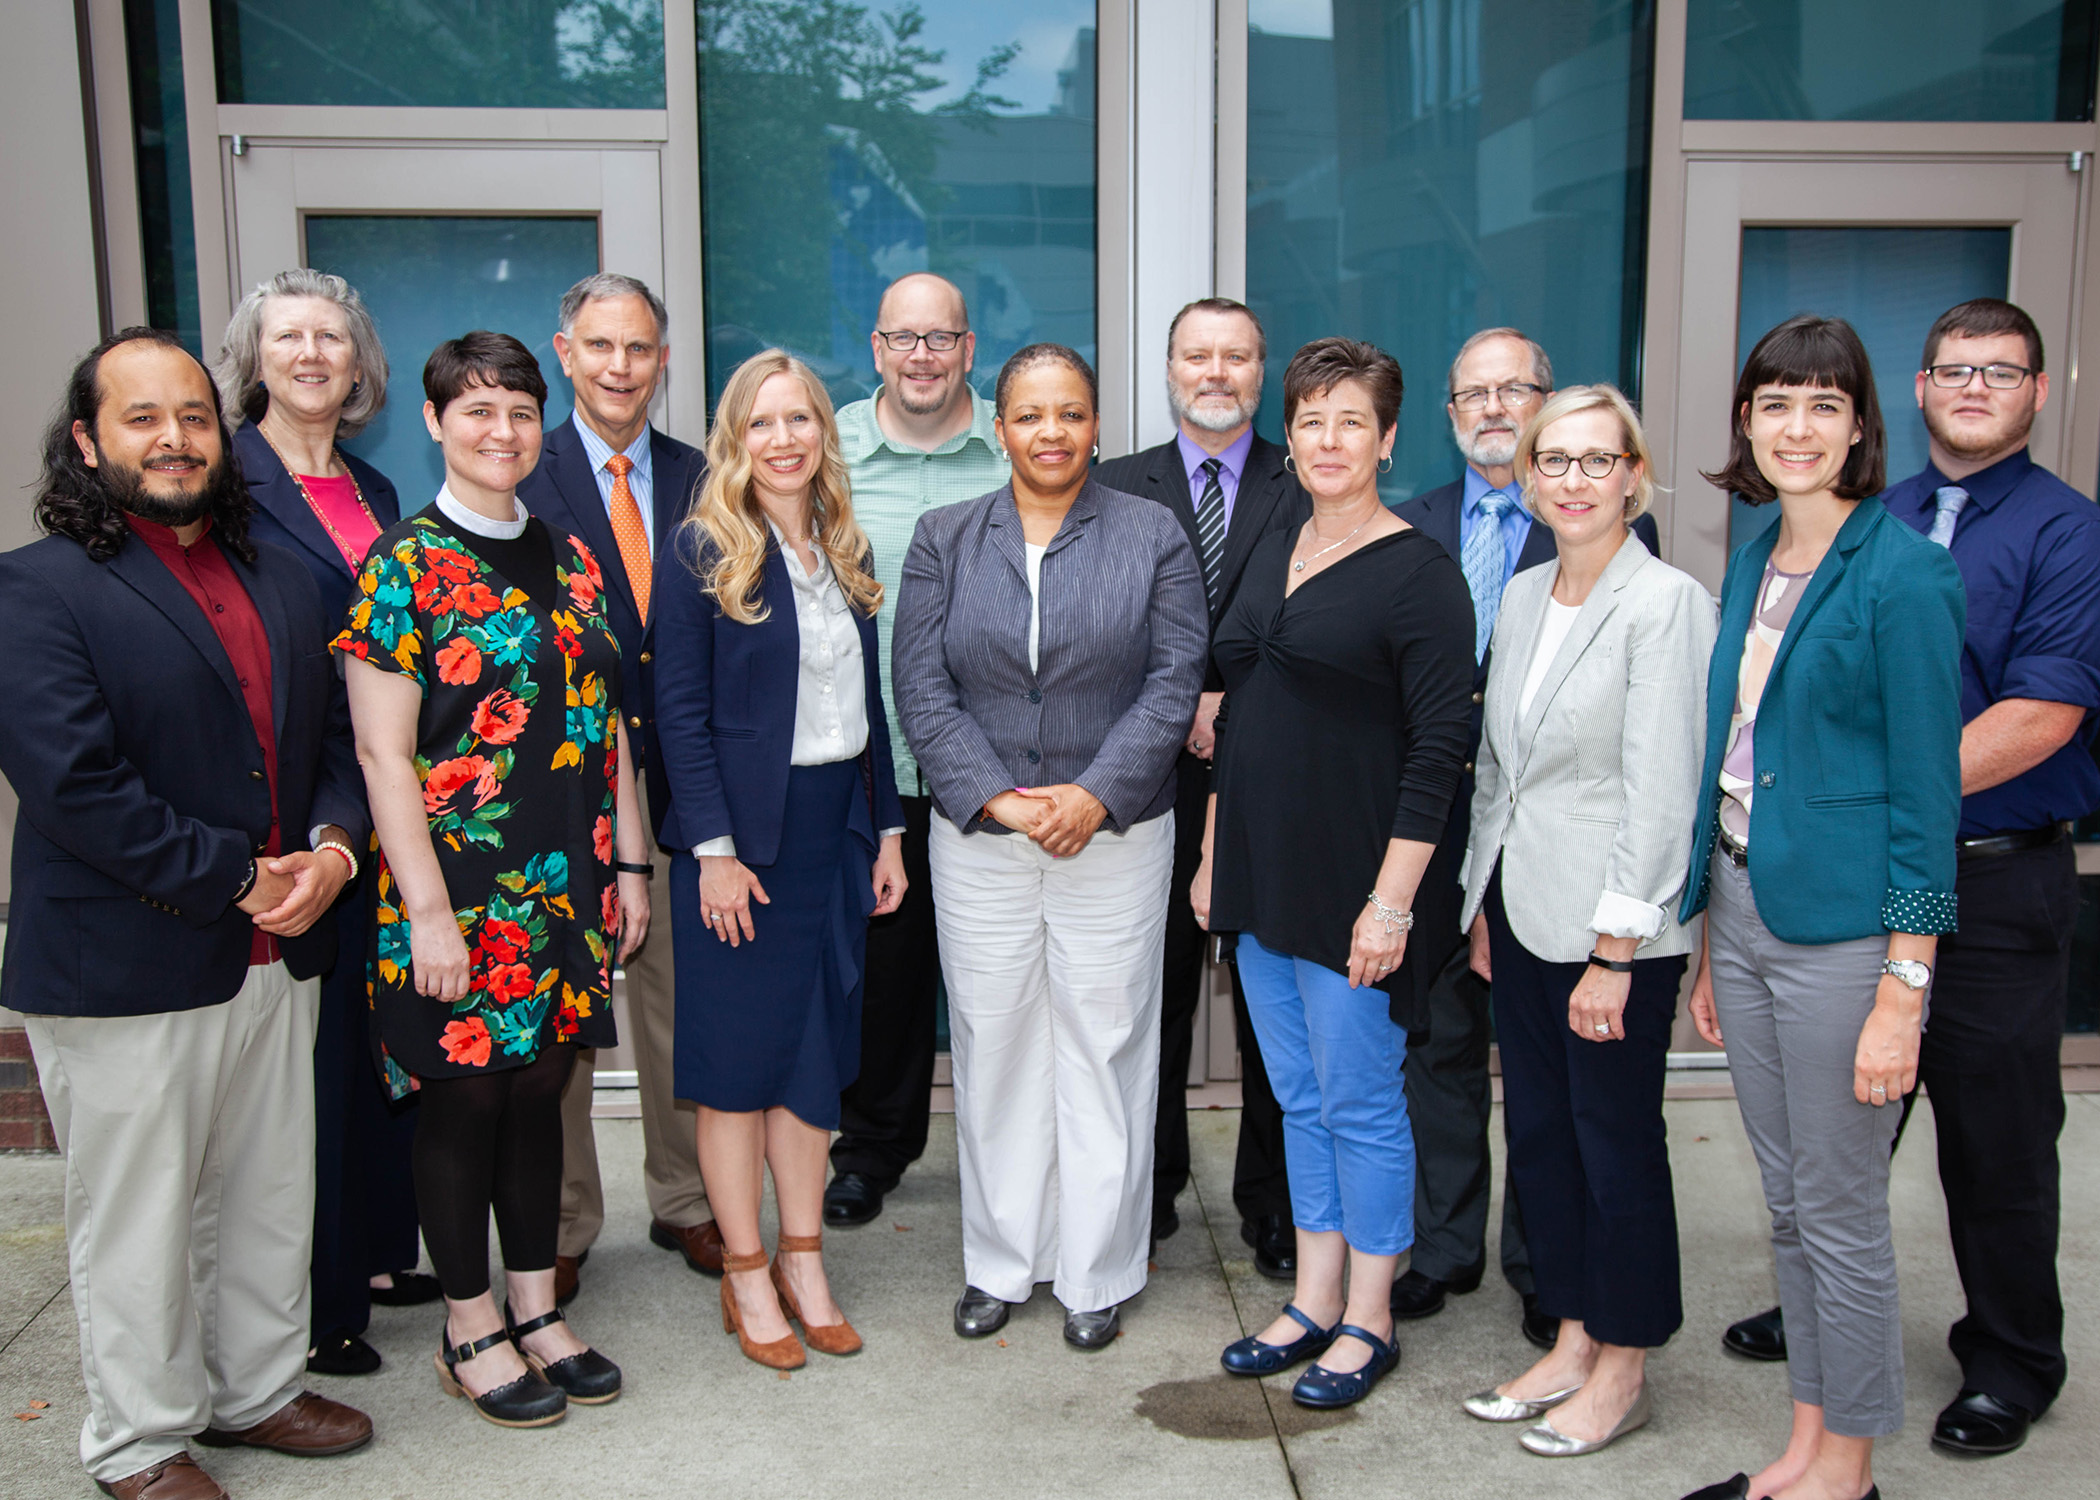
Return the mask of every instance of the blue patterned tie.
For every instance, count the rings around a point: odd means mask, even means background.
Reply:
[[[1490,643],[1506,581],[1507,554],[1501,519],[1515,503],[1510,496],[1499,490],[1490,490],[1480,498],[1480,518],[1463,545],[1462,569],[1470,590],[1476,621],[1476,662],[1483,660]]]
[[[1959,514],[1970,498],[1968,492],[1958,486],[1951,485],[1942,487],[1933,492],[1936,512],[1927,540],[1946,548],[1950,547]]]

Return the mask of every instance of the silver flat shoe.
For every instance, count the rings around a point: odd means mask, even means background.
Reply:
[[[1571,1398],[1582,1387],[1579,1383],[1538,1399],[1523,1399],[1510,1397],[1491,1390],[1465,1398],[1462,1404],[1468,1414],[1483,1421],[1501,1423],[1536,1420],[1547,1411]]]
[[[1652,1416],[1652,1404],[1645,1384],[1635,1401],[1611,1432],[1600,1440],[1588,1441],[1567,1436],[1554,1428],[1549,1419],[1519,1435],[1520,1444],[1530,1452],[1545,1457],[1565,1457],[1582,1456],[1601,1450],[1625,1435],[1646,1425]]]

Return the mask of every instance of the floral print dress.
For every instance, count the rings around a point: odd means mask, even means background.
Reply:
[[[425,512],[385,530],[368,553],[347,622],[333,649],[416,681],[424,693],[415,758],[433,845],[470,955],[470,990],[452,1005],[415,992],[408,920],[383,850],[377,859],[368,991],[378,1024],[382,1068],[391,1094],[401,1098],[422,1078],[450,1078],[527,1065],[549,1041],[608,1047],[616,1039],[609,1000],[612,959],[619,920],[613,829],[617,767],[618,646],[607,622],[600,565],[577,537],[551,539],[537,519],[516,542],[463,534],[436,512]],[[521,543],[553,554],[553,592],[543,599],[503,576],[483,554],[519,557]]]

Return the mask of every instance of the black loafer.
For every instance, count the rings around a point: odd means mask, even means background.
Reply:
[[[1525,1339],[1539,1349],[1549,1351],[1556,1346],[1560,1322],[1558,1318],[1543,1314],[1539,1309],[1537,1294],[1523,1294],[1520,1327]]]
[[[1177,1210],[1171,1201],[1163,1205],[1155,1207],[1152,1221],[1151,1238],[1154,1243],[1170,1238],[1177,1232],[1181,1225]]]
[[[371,1374],[381,1369],[382,1359],[378,1352],[359,1336],[331,1333],[319,1339],[306,1359],[306,1370],[311,1373],[341,1376],[358,1376]]]
[[[1745,1500],[1749,1492],[1749,1482],[1747,1474],[1739,1473],[1725,1481],[1705,1486],[1682,1497],[1682,1500]]]
[[[1295,1280],[1296,1264],[1295,1228],[1288,1216],[1270,1213],[1252,1221],[1242,1220],[1241,1238],[1253,1251],[1253,1263],[1258,1273],[1269,1279],[1288,1281]]]
[[[856,1227],[870,1222],[880,1214],[886,1190],[863,1173],[847,1171],[839,1173],[826,1188],[823,1201],[823,1215],[825,1224],[837,1228]]]
[[[1120,1306],[1112,1306],[1105,1309],[1085,1311],[1068,1311],[1064,1320],[1063,1336],[1066,1342],[1076,1348],[1090,1352],[1105,1348],[1114,1342],[1120,1331]]]
[[[1962,1456],[1992,1456],[2012,1452],[2023,1444],[2034,1417],[2026,1409],[1981,1391],[1966,1390],[1939,1414],[1930,1439],[1933,1447]]]
[[[389,1272],[392,1285],[386,1288],[373,1287],[369,1289],[370,1300],[374,1305],[393,1306],[414,1306],[427,1304],[438,1300],[442,1294],[439,1280],[433,1275],[410,1270]]]
[[[953,1316],[953,1327],[958,1336],[966,1338],[982,1338],[995,1333],[1005,1326],[1010,1315],[1011,1305],[974,1286],[966,1285],[964,1292],[955,1305]]]
[[[1482,1279],[1483,1269],[1477,1266],[1454,1280],[1445,1280],[1425,1275],[1411,1267],[1394,1282],[1390,1298],[1391,1313],[1396,1319],[1411,1320],[1429,1317],[1442,1310],[1449,1294],[1464,1295],[1476,1290]]]
[[[1741,1320],[1729,1326],[1722,1338],[1724,1349],[1741,1357],[1762,1362],[1780,1362],[1788,1359],[1782,1308],[1776,1306],[1758,1314]]]

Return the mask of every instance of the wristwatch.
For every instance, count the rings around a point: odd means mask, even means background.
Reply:
[[[1885,960],[1881,968],[1884,973],[1895,977],[1912,991],[1922,991],[1930,981],[1932,974],[1931,968],[1923,962],[1914,960]]]

